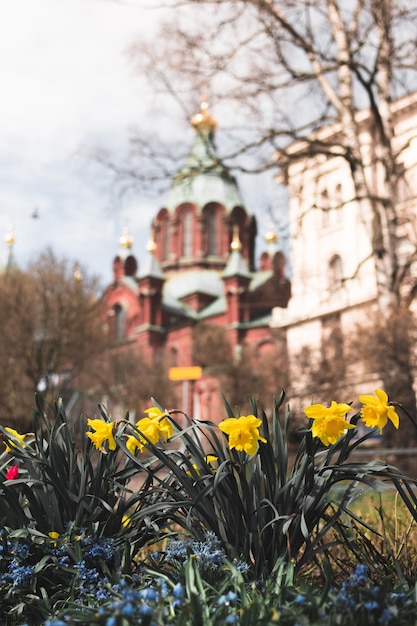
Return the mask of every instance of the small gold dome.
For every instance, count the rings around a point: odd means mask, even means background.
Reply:
[[[74,270],[73,277],[73,278],[76,283],[83,281],[83,277],[84,278],[79,266],[78,263],[77,263]]]
[[[239,229],[238,225],[234,225],[233,230],[233,238],[230,247],[232,251],[239,251],[242,249],[242,245],[239,236]]]
[[[153,253],[156,251],[157,247],[154,234],[154,229],[152,229],[151,235],[149,240],[146,246],[146,250],[151,253]]]
[[[203,99],[200,106],[200,112],[194,115],[191,120],[191,123],[194,129],[200,131],[207,130],[211,132],[215,131],[217,127],[217,120],[213,117],[209,111],[208,106],[206,99]]]
[[[274,226],[271,222],[268,227],[268,230],[265,235],[265,240],[267,244],[271,243],[275,243],[278,241],[278,237],[274,229]]]
[[[4,235],[4,239],[7,245],[12,246],[15,242],[15,238],[12,225],[9,225],[8,228],[8,232]]]
[[[126,226],[123,230],[123,234],[119,239],[119,243],[121,248],[127,249],[131,249],[133,244],[133,239],[129,234],[129,230]]]

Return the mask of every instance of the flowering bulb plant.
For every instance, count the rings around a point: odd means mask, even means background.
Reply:
[[[330,408],[320,404],[315,404],[308,407],[304,411],[307,417],[313,420],[313,424],[311,430],[313,437],[318,437],[325,446],[336,443],[340,437],[344,435],[348,429],[355,429],[355,423],[350,423],[345,419],[347,414],[352,411],[352,407],[345,403],[337,403],[332,400]],[[363,405],[360,411],[360,417],[368,428],[378,428],[381,434],[389,419],[398,430],[399,425],[399,418],[398,414],[393,406],[389,404],[388,396],[385,391],[379,389],[375,389],[375,396],[369,395],[363,395],[359,396],[359,400]]]
[[[114,437],[124,424],[115,424],[104,409],[100,407],[101,418],[88,419],[86,430],[84,418],[68,422],[61,400],[51,407],[45,406],[38,396],[36,412],[33,419],[33,434],[21,434],[11,428],[0,426],[0,433],[4,439],[5,449],[0,455],[0,517],[4,524],[11,529],[30,528],[46,537],[51,537],[51,533],[63,534],[69,526],[85,530],[95,524],[95,531],[104,536],[120,537],[123,542],[127,533],[127,524],[123,521],[128,512],[134,511],[141,493],[140,489],[133,493],[128,487],[128,483],[133,474],[137,475],[138,469],[129,458],[121,454]],[[142,546],[149,536],[149,531],[137,524],[135,531],[135,543]]]
[[[259,431],[262,421],[253,415],[241,416],[238,418],[229,418],[219,423],[219,427],[221,431],[229,435],[229,443],[230,449],[234,448],[238,451],[244,451],[250,455],[254,455],[258,449],[258,442],[266,443],[266,439],[260,436]]]
[[[377,389],[375,403],[363,396],[364,408],[347,420],[346,415],[354,412],[350,404],[333,402],[327,407],[318,403],[304,409],[311,426],[301,430],[301,440],[292,462],[289,449],[290,413],[284,407],[284,392],[275,403],[271,418],[252,399],[250,415],[236,416],[225,400],[227,417],[218,424],[186,418],[186,426],[181,426],[174,418],[179,411],[164,411],[154,402],[157,419],[163,417],[169,424],[170,446],[159,433],[145,430],[133,435],[142,445],[130,446],[130,436],[115,437],[132,462],[149,477],[148,489],[143,495],[139,517],[152,511],[154,521],[161,533],[175,525],[199,541],[208,530],[216,534],[230,559],[243,559],[256,576],[267,576],[279,560],[295,561],[299,567],[315,557],[325,544],[324,538],[341,523],[342,515],[348,514],[355,487],[359,482],[374,489],[385,489],[384,480],[391,480],[395,472],[386,462],[352,463],[349,457],[356,448],[374,434],[372,430],[359,437],[357,426],[360,419],[369,424],[369,406],[377,412],[378,426],[382,424],[384,411],[394,426],[398,426],[395,409],[388,402],[388,397]],[[339,495],[335,504],[333,495],[337,485]],[[216,458],[216,466],[209,462],[209,458]],[[146,447],[148,455],[141,454]]]
[[[357,425],[359,420],[379,430],[389,425],[399,426],[398,414],[383,390],[376,390],[375,396],[361,396],[363,407],[348,420],[345,416],[353,413],[352,405],[333,401],[329,406],[314,404],[304,410],[310,422],[302,431],[299,446],[292,458],[289,451],[290,414],[284,407],[284,393],[275,401],[271,417],[252,399],[250,415],[236,415],[225,400],[226,417],[219,424],[190,419],[179,411],[163,409],[155,402],[134,425],[127,418],[115,423],[102,407],[99,417],[78,423],[78,442],[68,423],[61,403],[56,404],[50,417],[39,400],[31,437],[0,427],[9,447],[3,452],[4,470],[0,508],[10,527],[31,526],[48,536],[51,531],[62,534],[69,523],[78,528],[99,524],[103,536],[119,536],[128,542],[134,552],[149,538],[158,539],[176,526],[199,541],[210,531],[218,537],[229,559],[240,559],[247,563],[254,576],[267,576],[280,559],[295,561],[301,567],[323,549],[323,537],[340,523],[342,514],[348,512],[354,486],[359,482],[376,489],[383,489],[385,480],[397,481],[402,496],[411,510],[415,503],[393,468],[383,461],[352,463],[349,455],[374,432],[358,437]],[[137,489],[129,487],[130,479],[140,473],[141,478]],[[334,504],[335,485],[341,494]]]

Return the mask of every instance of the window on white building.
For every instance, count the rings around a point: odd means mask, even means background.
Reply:
[[[335,188],[332,201],[332,208],[330,212],[329,219],[331,225],[336,225],[341,223],[342,219],[342,207],[343,203],[342,192],[342,185],[338,184]]]
[[[343,280],[343,267],[342,260],[340,255],[334,255],[329,262],[328,270],[329,286],[329,290],[331,294],[338,292],[342,288]]]
[[[400,172],[397,179],[396,186],[396,190],[397,202],[401,203],[405,202],[411,198],[412,194],[407,174],[405,170],[404,165],[399,165]]]
[[[330,208],[329,195],[326,189],[321,192],[320,197],[320,202],[319,206],[322,212],[322,227],[328,227],[330,223]]]

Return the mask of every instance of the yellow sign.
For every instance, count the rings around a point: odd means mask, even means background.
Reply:
[[[173,367],[169,368],[169,379],[173,381],[194,380],[199,380],[202,376],[202,368],[198,366],[192,366],[188,367]]]

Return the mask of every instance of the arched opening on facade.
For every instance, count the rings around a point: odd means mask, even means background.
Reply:
[[[180,243],[181,257],[186,258],[191,258],[193,255],[193,212],[191,207],[186,207],[181,211],[180,218]]]
[[[223,235],[221,226],[222,222],[222,216],[226,210],[220,204],[211,203],[203,208],[203,244],[204,256],[209,257],[216,257],[221,256],[223,250],[222,233]]]
[[[123,339],[126,335],[126,312],[124,307],[120,303],[116,303],[109,311],[108,315],[110,323],[111,334],[114,340],[118,341]]]
[[[170,214],[166,209],[162,209],[158,214],[153,223],[152,227],[156,245],[156,255],[160,263],[165,262],[169,260],[172,246],[171,241]]]
[[[343,264],[340,255],[336,254],[330,260],[328,266],[328,276],[329,290],[330,294],[334,294],[341,290],[343,283]]]

